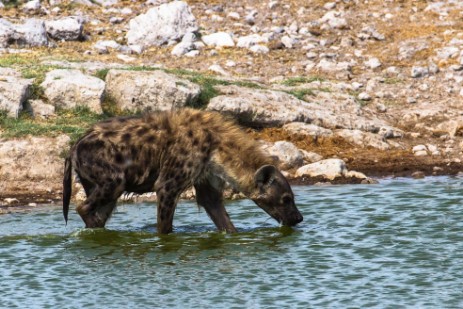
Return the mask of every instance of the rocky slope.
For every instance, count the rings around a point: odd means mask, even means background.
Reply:
[[[424,174],[457,174],[461,169],[463,84],[463,39],[462,2],[452,0],[431,2],[421,1],[185,1],[58,1],[41,2],[35,0],[25,3],[4,1],[0,14],[0,76],[0,107],[7,110],[9,117],[18,117],[26,107],[40,117],[55,118],[55,109],[72,108],[76,105],[86,105],[96,113],[102,113],[109,93],[119,110],[155,110],[199,103],[205,108],[232,115],[256,137],[268,142],[267,148],[284,147],[277,155],[292,175],[303,175],[303,181],[313,183],[316,175],[297,173],[302,165],[333,158],[341,159],[348,169],[363,172],[368,176],[405,175],[420,171]],[[37,193],[59,197],[61,157],[53,147],[46,147],[39,155],[32,138],[8,137],[8,130],[4,124],[0,129],[4,137],[0,141],[0,200],[15,195]],[[21,152],[28,147],[40,157],[35,163],[57,164],[55,175],[26,172],[31,161]],[[288,148],[277,141],[291,141],[295,155],[287,155]],[[56,133],[51,142],[58,146],[66,138]],[[206,91],[213,93],[200,100]],[[15,170],[22,170],[14,178]]]

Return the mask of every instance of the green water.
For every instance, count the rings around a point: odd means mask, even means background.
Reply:
[[[463,308],[463,178],[442,177],[419,180],[394,179],[381,181],[379,185],[351,185],[324,187],[294,187],[296,198],[305,221],[294,229],[280,227],[249,200],[232,202],[227,207],[239,233],[231,235],[216,233],[212,222],[193,203],[183,202],[177,208],[174,234],[160,237],[155,231],[155,204],[121,205],[105,230],[84,230],[80,219],[72,210],[69,224],[65,228],[60,208],[54,207],[41,208],[29,213],[0,215],[0,307],[5,308]]]

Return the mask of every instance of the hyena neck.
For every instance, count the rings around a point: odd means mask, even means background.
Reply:
[[[261,167],[265,165],[272,164],[272,161],[259,150],[255,151],[256,152],[246,154],[238,151],[234,151],[232,156],[219,152],[214,152],[212,159],[212,168],[215,174],[230,184],[235,189],[250,197],[255,193],[256,188],[254,178],[255,172]]]

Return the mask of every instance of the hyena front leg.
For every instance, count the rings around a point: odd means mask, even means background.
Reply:
[[[117,200],[124,191],[124,184],[123,177],[116,177],[102,185],[96,184],[92,189],[90,194],[84,202],[84,203],[77,207],[77,211],[85,223],[87,228],[103,228],[110,217],[116,205]]]
[[[182,191],[177,188],[175,190],[169,181],[168,183],[156,189],[157,199],[157,227],[158,233],[163,234],[167,234],[172,232],[173,228],[173,219],[177,202],[177,201]]]
[[[196,198],[197,202],[200,206],[204,207],[207,213],[218,229],[220,231],[226,231],[227,233],[231,233],[236,232],[236,229],[231,221],[229,216],[224,206],[223,199],[223,192],[224,182],[217,177],[212,176],[208,178],[210,179],[205,179],[195,184],[194,185],[196,193]]]

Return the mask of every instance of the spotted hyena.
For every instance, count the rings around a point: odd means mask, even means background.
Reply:
[[[117,200],[124,191],[139,193],[156,191],[158,200],[157,207],[157,228],[160,233],[171,233],[174,213],[177,201],[181,193],[191,186],[195,187],[197,203],[204,208],[219,230],[230,232],[236,231],[224,207],[223,200],[223,191],[226,181],[237,190],[242,192],[277,221],[285,225],[293,226],[302,221],[302,216],[295,205],[293,193],[286,179],[277,168],[272,165],[272,160],[262,152],[258,144],[243,132],[233,123],[217,113],[200,111],[191,109],[183,109],[176,112],[161,112],[135,117],[126,117],[110,119],[96,124],[74,144],[65,163],[63,186],[63,209],[64,217],[67,223],[72,183],[71,172],[73,166],[88,197],[77,209],[87,228],[103,227],[113,211]]]

